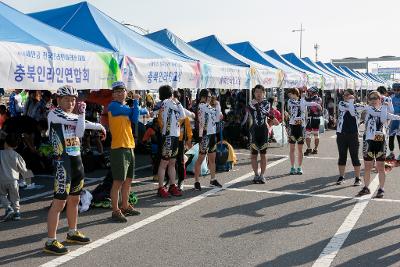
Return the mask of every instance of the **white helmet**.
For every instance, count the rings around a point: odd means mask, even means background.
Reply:
[[[78,91],[73,87],[69,85],[65,85],[61,87],[57,90],[57,95],[62,97],[63,96],[73,96],[78,97]]]

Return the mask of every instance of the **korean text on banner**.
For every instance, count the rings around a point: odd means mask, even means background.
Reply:
[[[162,85],[169,85],[174,88],[198,88],[200,80],[200,67],[199,62],[193,61],[188,61],[188,62],[166,59],[144,59],[125,56],[122,65],[122,79],[126,84],[128,89],[135,90],[144,90],[157,89]]]
[[[0,87],[41,90],[55,90],[60,86],[66,84],[76,87],[78,89],[105,89],[111,87],[112,82],[120,78],[120,71],[117,62],[111,53],[103,52],[88,52],[58,48],[49,46],[45,47],[7,42],[0,42]]]

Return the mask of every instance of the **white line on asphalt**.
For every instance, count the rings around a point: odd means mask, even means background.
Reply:
[[[281,195],[293,195],[302,196],[313,197],[322,198],[343,199],[350,199],[359,200],[362,198],[358,197],[345,196],[337,195],[319,194],[307,193],[303,193],[291,192],[283,191],[261,190],[248,189],[240,188],[228,188],[225,190],[229,191],[244,192],[248,192],[272,194]],[[372,198],[371,201],[383,202],[396,203],[400,203],[400,200],[396,199],[382,199]],[[145,181],[138,181],[134,183],[145,184],[150,184],[157,185],[159,184],[155,182]],[[186,188],[193,188],[193,184],[184,184],[183,187]],[[202,188],[208,189],[212,189],[214,187],[206,186],[202,186]]]
[[[48,191],[41,193],[37,194],[27,197],[21,199],[20,202],[24,202],[30,200],[43,197],[50,195],[54,193],[54,191]],[[88,180],[87,184],[89,184],[93,183],[97,181],[105,178],[105,176],[101,177],[96,177],[98,178],[89,177],[85,177],[86,180]],[[150,167],[152,167],[152,165],[146,165],[134,169],[137,171],[149,168]],[[44,177],[48,177],[52,178],[55,176],[47,175],[37,175],[35,176]]]
[[[339,158],[335,157],[319,157],[311,156],[307,156],[303,158],[306,159],[313,159],[330,160],[336,160]],[[282,157],[288,157],[288,155],[269,154],[267,154],[267,156]],[[241,155],[245,155],[249,156],[252,154],[246,153],[235,153]]]
[[[229,182],[224,184],[222,188],[216,188],[212,190],[206,192],[198,196],[192,198],[174,206],[160,212],[147,218],[115,232],[97,240],[87,245],[81,247],[73,251],[66,255],[61,256],[42,265],[42,267],[49,267],[58,266],[76,258],[79,256],[84,254],[103,245],[128,234],[134,231],[160,219],[182,209],[195,203],[207,197],[215,194],[233,185],[234,184],[249,178],[253,175],[253,172],[250,172],[233,180]],[[289,159],[286,157],[268,164],[267,169],[281,163]]]
[[[343,223],[319,256],[317,260],[314,262],[313,267],[326,267],[330,266],[343,244],[352,230],[368,204],[372,197],[372,195],[378,187],[379,184],[378,179],[378,175],[376,175],[374,179],[371,183],[369,187],[371,191],[371,195],[365,196],[360,198],[355,205],[346,218]]]
[[[240,188],[229,188],[231,189],[226,189],[230,191],[247,192],[251,192],[264,193],[280,195],[293,195],[298,196],[315,197],[324,198],[343,199],[359,199],[357,198],[345,196],[331,195],[319,194],[303,193],[289,192],[281,191],[261,190],[244,189]]]

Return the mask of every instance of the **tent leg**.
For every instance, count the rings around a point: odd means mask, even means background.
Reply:
[[[284,102],[285,104],[284,97],[284,88],[282,87],[280,88],[281,94],[281,114],[282,120],[281,124],[282,132],[282,136],[281,147],[285,146],[284,145],[284,134],[285,130],[284,119],[285,115],[284,117]]]

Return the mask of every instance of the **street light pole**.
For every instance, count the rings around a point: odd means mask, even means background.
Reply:
[[[300,52],[299,50],[300,54],[300,59],[302,56],[302,35],[305,30],[302,26],[302,23],[300,29],[296,29],[291,31],[294,32],[300,32]]]
[[[320,47],[317,43],[314,45],[315,53],[315,62],[319,61],[318,60],[318,50]]]

